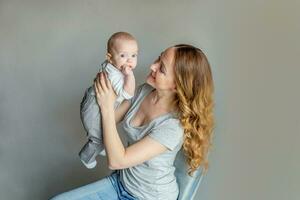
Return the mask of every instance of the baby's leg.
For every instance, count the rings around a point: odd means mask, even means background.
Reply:
[[[105,155],[104,146],[102,140],[101,116],[100,114],[99,107],[96,100],[95,92],[93,86],[89,88],[88,88],[83,99],[81,103],[80,110],[80,114],[83,125],[87,133],[88,141],[84,146],[80,152],[79,155],[84,164],[89,164],[96,161],[95,157],[100,153]]]
[[[96,156],[100,153],[101,149],[101,147],[96,143],[94,141],[88,140],[88,141],[83,147],[79,153],[79,156],[82,162],[86,167],[90,169],[95,167],[97,163],[96,158]]]
[[[98,141],[102,141],[100,130],[101,130],[101,121],[99,107],[96,100],[95,92],[93,86],[89,88],[88,88],[83,99],[81,103],[80,110],[80,114],[83,125],[87,133],[88,138],[90,138],[94,141],[95,139],[98,144]]]

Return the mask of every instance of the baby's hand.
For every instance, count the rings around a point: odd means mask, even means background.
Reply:
[[[125,65],[122,69],[122,73],[125,75],[133,75],[133,72],[131,67],[126,65],[126,67]]]

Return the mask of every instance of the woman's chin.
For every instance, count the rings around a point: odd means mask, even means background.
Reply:
[[[149,75],[146,80],[146,84],[147,83],[153,87],[155,87],[155,79],[152,79],[154,78],[150,75]]]

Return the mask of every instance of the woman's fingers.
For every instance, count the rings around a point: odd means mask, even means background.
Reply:
[[[104,73],[105,81],[106,81],[106,85],[109,90],[112,88],[110,80],[107,78],[107,73]]]
[[[100,95],[98,94],[100,94],[100,90],[99,85],[96,79],[94,82],[94,87],[96,94]]]
[[[99,94],[99,92],[96,79],[94,81],[94,87],[96,94]]]
[[[102,90],[103,91],[105,91],[105,86],[103,84],[103,72],[100,72],[98,76],[98,84]]]
[[[105,93],[107,91],[106,78],[103,72],[101,72],[100,75],[100,83],[101,87]]]
[[[116,100],[116,95],[113,89],[112,88],[110,81],[105,73],[101,72],[102,73],[98,73],[96,77],[94,82],[94,86],[98,104],[101,108],[101,110],[104,109],[109,108],[114,106],[115,98]]]
[[[99,73],[98,73],[95,79],[94,83],[97,88],[98,93],[101,94],[105,92],[107,92],[113,89],[112,88],[110,81],[107,77],[107,74],[105,72],[101,72]]]
[[[96,77],[94,82],[95,88],[97,91],[95,91],[99,94],[102,94],[103,92],[103,90],[100,83],[100,74],[98,73]]]

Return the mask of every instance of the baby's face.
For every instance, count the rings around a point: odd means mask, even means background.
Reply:
[[[137,63],[137,59],[138,49],[137,42],[133,40],[124,40],[120,41],[117,41],[112,50],[111,56],[109,60],[111,64],[112,64],[117,68],[120,70],[122,70],[125,66],[129,66],[132,70],[133,69],[136,67]]]

